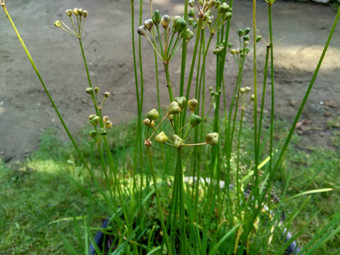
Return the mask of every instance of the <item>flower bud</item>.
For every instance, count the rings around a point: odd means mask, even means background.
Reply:
[[[194,127],[200,124],[201,122],[201,116],[193,114],[192,113],[190,120],[190,122],[189,120],[191,126]]]
[[[108,98],[110,96],[110,92],[105,92],[104,95],[105,98]]]
[[[54,23],[54,26],[58,28],[61,28],[62,24],[60,20],[56,20]]]
[[[91,120],[95,117],[97,116],[94,114],[92,114],[88,116],[88,119]]]
[[[172,23],[175,28],[176,21],[182,18],[179,16],[174,16],[172,19]]]
[[[153,128],[155,126],[155,122],[152,120],[151,122],[151,120],[147,118],[143,120],[143,124],[151,128]]]
[[[137,32],[140,36],[141,35],[145,36],[147,31],[146,27],[143,25],[144,26],[139,26],[137,30]]]
[[[247,26],[244,30],[244,34],[247,35],[249,34],[250,30],[249,26],[248,28]]]
[[[90,121],[90,123],[94,126],[98,125],[100,118],[99,116],[97,116],[93,117]]]
[[[161,19],[161,20],[160,22],[164,29],[166,29],[168,26],[171,20],[169,16],[168,15],[164,15]]]
[[[157,110],[154,108],[148,112],[147,117],[148,119],[152,121],[153,120],[155,120],[159,118],[159,114]]]
[[[109,117],[107,116],[103,116],[103,123],[106,123],[109,119]]]
[[[161,20],[161,16],[159,11],[160,10],[156,9],[153,14],[152,16],[152,20],[155,25],[158,25],[159,24]]]
[[[194,7],[195,1],[196,0],[189,0],[188,4],[189,4],[190,7]]]
[[[95,130],[91,130],[89,133],[89,135],[93,138],[97,135],[97,131]]]
[[[218,8],[218,14],[227,13],[229,11],[230,7],[227,5],[229,4],[223,3],[219,5]]]
[[[104,136],[107,135],[107,131],[105,129],[101,128],[100,131],[100,135]]]
[[[109,128],[112,127],[112,122],[109,120],[108,119],[105,123],[105,128]]]
[[[194,32],[189,29],[187,29],[186,39],[189,40],[193,38],[194,36]]]
[[[178,97],[174,98],[174,102],[175,100],[181,108],[184,108],[186,104],[186,99],[183,95],[182,97]]]
[[[184,143],[183,139],[181,139],[178,135],[174,134],[173,136],[174,140],[174,144],[173,144],[175,148],[179,148],[182,147],[183,143]]]
[[[181,110],[180,106],[179,105],[176,101],[172,101],[174,102],[171,102],[168,108],[168,113],[171,114],[176,114],[180,112]]]
[[[244,41],[249,41],[250,37],[249,39],[249,35],[245,35],[243,38]]]
[[[95,87],[94,89],[95,93],[98,93],[100,89],[99,87]]]
[[[228,48],[232,48],[233,46],[233,44],[229,42],[228,43]]]
[[[243,34],[244,36],[244,32],[245,33],[243,29],[239,29],[238,31],[238,35],[240,38]]]
[[[77,17],[79,13],[78,11],[78,8],[74,8],[73,11],[73,12]]]
[[[88,11],[86,10],[84,10],[83,13],[84,18],[86,18],[88,15]]]
[[[175,22],[175,26],[178,31],[181,32],[185,29],[187,24],[186,25],[186,21],[182,18],[180,18]]]
[[[206,136],[206,143],[212,145],[217,145],[218,143],[219,134],[215,132],[211,133],[208,133]]]
[[[93,95],[93,88],[89,87],[87,88],[86,89],[86,93],[91,95],[92,93]]]
[[[240,88],[240,92],[241,94],[248,93],[250,91],[250,87],[243,87],[245,88]]]
[[[146,20],[144,23],[144,25],[150,32],[153,26],[153,20],[151,19]]]
[[[190,99],[188,102],[188,107],[192,113],[193,112],[194,112],[197,107],[198,104],[198,100],[196,99]]]
[[[251,100],[252,102],[255,98],[255,95],[253,93],[251,96]]]
[[[79,8],[78,11],[79,16],[82,16],[83,12],[83,9]]]
[[[72,16],[72,11],[73,10],[69,9],[65,11],[65,14],[70,17]]]
[[[195,13],[193,8],[191,8],[188,13],[188,16],[191,17],[195,17]]]
[[[163,131],[161,132],[155,137],[155,141],[159,143],[163,143],[169,140],[168,139],[168,138]]]
[[[261,37],[262,36],[258,35],[256,37],[256,42],[257,42],[261,41]]]

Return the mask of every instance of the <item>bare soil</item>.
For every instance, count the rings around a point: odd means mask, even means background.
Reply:
[[[23,0],[19,1],[6,1],[8,9],[31,53],[42,76],[62,114],[73,133],[86,125],[88,115],[93,113],[90,100],[85,91],[87,81],[77,40],[53,26],[55,19],[67,20],[64,11],[70,8],[79,7],[88,10],[89,15],[86,21],[83,42],[89,64],[93,85],[101,87],[101,91],[110,91],[113,95],[106,104],[104,110],[116,125],[136,117],[136,105],[131,43],[130,1],[117,0],[83,1]],[[57,117],[34,72],[5,14],[0,11],[0,156],[7,162],[22,159],[38,147],[40,137],[44,129],[51,127],[60,130],[60,135],[66,137]],[[275,54],[276,118],[291,122],[297,110],[308,85],[325,43],[336,13],[331,7],[307,3],[277,1],[273,7],[273,21],[275,46]],[[304,146],[334,148],[334,140],[339,136],[340,118],[340,30],[338,26],[314,87],[301,118],[299,130]],[[153,64],[153,52],[147,42],[143,39],[143,56],[145,87],[145,111],[157,105],[155,79]],[[237,45],[237,29],[252,26],[252,4],[248,1],[234,1],[231,41]],[[153,0],[154,8],[158,8],[162,14],[182,15],[182,0]],[[267,8],[264,0],[257,3],[257,26],[264,39],[268,41],[267,24]],[[234,87],[237,69],[230,55],[227,61],[226,85],[230,88]],[[177,56],[170,65],[172,81],[176,96],[178,92],[180,58]],[[265,44],[258,44],[258,83],[262,84],[265,48]],[[245,67],[243,86],[252,86],[253,69],[251,53]],[[214,84],[214,57],[208,58],[207,81],[208,86]],[[161,92],[162,104],[168,104],[164,73],[160,62]],[[143,19],[149,18],[149,1],[145,1],[144,7],[145,13]],[[193,50],[191,43],[188,47],[188,63]],[[139,21],[136,15],[136,26]]]

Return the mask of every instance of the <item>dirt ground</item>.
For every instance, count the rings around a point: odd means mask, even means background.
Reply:
[[[67,21],[64,11],[70,8],[78,7],[89,10],[89,15],[86,21],[83,41],[94,86],[99,86],[102,91],[110,91],[113,95],[105,105],[104,111],[116,125],[136,116],[136,106],[131,44],[130,1],[120,0],[105,0],[95,1],[89,0],[75,1],[29,0],[13,1],[7,0],[7,7],[30,51],[42,76],[62,114],[73,133],[87,124],[87,116],[93,112],[89,98],[85,91],[87,81],[77,40],[52,26],[55,20],[60,19]],[[65,134],[40,84],[3,11],[0,11],[0,156],[7,162],[22,159],[38,147],[40,136],[45,128],[52,127],[60,130],[61,137]],[[273,5],[273,18],[275,49],[276,118],[292,121],[311,78],[336,13],[331,7],[307,3],[279,1]],[[340,118],[340,25],[339,23],[314,87],[301,118],[303,124],[298,131],[306,147],[315,146],[335,148],[331,141],[339,134]],[[153,66],[153,53],[151,47],[143,39],[143,55],[145,86],[145,111],[158,105],[155,99],[156,90]],[[237,29],[252,25],[252,6],[250,1],[234,1],[231,36],[231,41],[237,44]],[[154,8],[158,8],[162,14],[182,15],[182,0],[153,0]],[[267,10],[265,1],[257,2],[257,26],[263,38],[267,39]],[[174,91],[178,91],[180,58],[176,56],[170,66]],[[236,68],[230,56],[227,63],[226,83],[231,87],[235,84]],[[258,83],[262,84],[265,44],[258,44]],[[252,87],[252,52],[245,67],[245,73],[243,85]],[[214,58],[208,58],[207,83],[213,85],[214,77]],[[161,78],[161,92],[163,105],[168,103],[164,79]],[[193,50],[191,43],[188,47],[188,59]],[[148,1],[144,1],[144,9],[149,10]],[[164,72],[160,64],[160,76],[164,77]],[[144,19],[150,17],[146,10]]]

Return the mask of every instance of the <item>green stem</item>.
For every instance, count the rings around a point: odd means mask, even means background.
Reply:
[[[170,78],[169,69],[169,65],[168,67],[169,63],[167,62],[163,62],[165,70],[167,85],[168,91],[170,102],[174,101],[173,100],[173,95],[171,82]]]
[[[72,143],[80,158],[86,168],[89,172],[91,172],[89,167],[82,154],[72,135],[63,119],[46,86],[34,62],[32,57],[29,52],[29,51],[24,42],[8,12],[6,7],[3,3],[2,6],[20,42],[37,76],[39,80],[55,111],[64,129]]]

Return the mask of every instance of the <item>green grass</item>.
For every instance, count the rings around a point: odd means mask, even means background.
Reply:
[[[77,157],[70,144],[63,143],[58,137],[56,132],[48,131],[42,136],[40,149],[31,155],[28,160],[8,166],[0,163],[0,197],[2,198],[0,224],[2,230],[0,236],[0,254],[66,254],[63,236],[71,244],[78,253],[83,249],[84,242],[82,223],[80,219],[75,226],[73,217],[81,217],[87,215],[89,207],[88,185],[92,183],[87,172],[76,159]],[[307,190],[323,188],[333,188],[332,192],[311,195],[310,200],[302,212],[294,219],[291,230],[294,234],[304,229],[298,241],[301,246],[312,239],[313,233],[317,233],[320,228],[328,222],[331,215],[340,210],[338,200],[340,188],[338,173],[340,166],[339,151],[330,150],[319,148],[304,150],[299,149],[301,145],[298,136],[294,136],[292,145],[287,154],[274,183],[274,191],[279,197],[283,194],[285,186],[288,180],[287,198]],[[134,150],[134,136],[128,135],[134,132],[135,127],[133,122],[113,128],[108,138],[115,158],[126,158],[124,165],[120,165],[120,169],[132,170],[132,160],[131,156]],[[100,219],[104,217],[107,212],[103,202],[95,189],[91,187],[92,195],[97,199],[92,199],[92,206],[96,221],[90,225],[94,226],[100,225]],[[320,248],[315,254],[336,254],[340,252],[339,243],[339,237],[335,236],[325,245]],[[285,214],[289,217],[295,205],[303,203],[308,196],[302,196],[295,199],[289,200],[285,206]],[[82,142],[80,146],[81,150],[90,155],[91,149],[90,143],[87,137],[88,130],[84,129],[79,135]],[[247,137],[251,138],[252,129],[248,127],[243,130],[245,132],[242,150],[242,155],[244,162],[248,158]],[[286,133],[285,124],[279,123],[277,139],[283,138]],[[95,157],[92,161],[93,165],[97,165]]]

